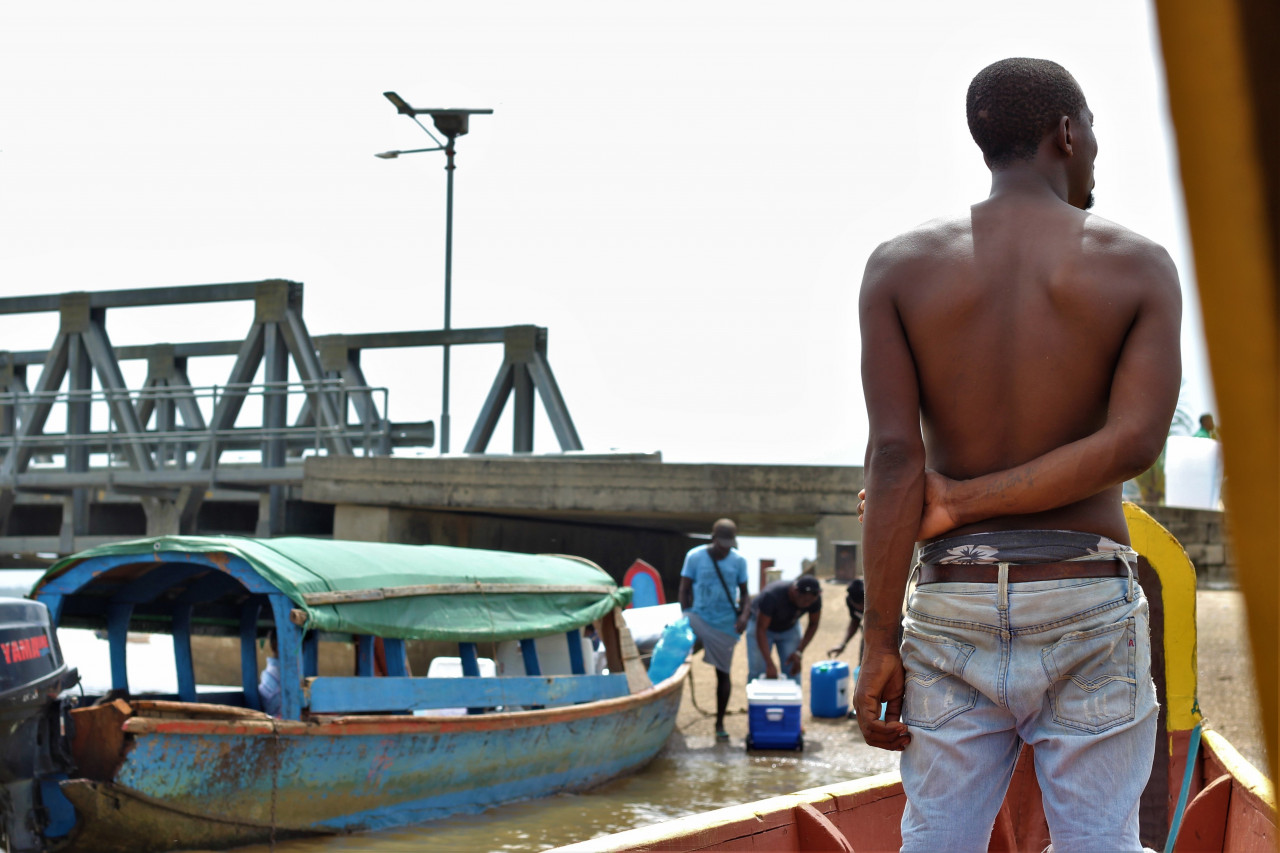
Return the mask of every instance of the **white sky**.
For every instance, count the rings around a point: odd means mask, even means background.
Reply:
[[[990,61],[1017,54],[1055,59],[1074,72],[1098,117],[1097,212],[1167,245],[1182,274],[1188,303],[1184,325],[1185,407],[1195,416],[1211,403],[1159,54],[1147,3],[1095,0],[1063,9],[1024,2],[686,2],[13,3],[0,12],[0,295],[288,278],[306,283],[305,316],[312,334],[439,328],[442,322],[445,176],[440,152],[383,162],[372,153],[433,144],[380,94],[394,89],[415,106],[492,107],[459,142],[454,251],[454,327],[532,323],[549,327],[551,363],[587,450],[661,450],[668,461],[861,465],[867,430],[858,374],[857,289],[865,258],[877,243],[928,218],[961,210],[987,193],[988,175],[965,127],[963,95],[971,77]],[[253,316],[245,307],[110,313],[108,327],[115,344],[242,338]],[[428,350],[364,358],[369,381],[390,387],[393,419],[434,420],[439,412],[439,355]],[[461,450],[502,356],[499,346],[454,349],[453,450]],[[0,349],[38,349],[52,344],[55,320],[0,316]],[[195,376],[196,382],[225,382],[225,362]],[[558,449],[544,419],[535,449]],[[505,422],[490,450],[511,449]]]

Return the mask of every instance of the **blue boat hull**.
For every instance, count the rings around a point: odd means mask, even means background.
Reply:
[[[111,780],[72,779],[61,785],[81,818],[69,849],[146,851],[195,846],[231,846],[290,836],[385,829],[483,809],[510,801],[586,789],[642,768],[663,747],[674,725],[683,687],[684,667],[671,679],[637,695],[556,709],[458,717],[366,716],[336,717],[304,722],[133,717],[125,722],[124,757]]]

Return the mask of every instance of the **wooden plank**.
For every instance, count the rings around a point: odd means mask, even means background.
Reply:
[[[369,677],[374,676],[374,637],[367,635],[356,636],[356,676]]]
[[[572,629],[566,633],[566,637],[568,645],[568,652],[571,665],[571,672],[574,674],[585,674],[585,665],[582,653],[581,634],[578,629]]]
[[[172,638],[179,696],[183,702],[197,702],[197,694],[191,643],[191,624],[193,604],[181,604],[173,609],[173,629]]]
[[[467,707],[555,706],[617,698],[628,695],[626,675],[480,678],[395,678],[323,677],[306,679],[310,710],[314,713],[350,713]]]
[[[105,782],[113,777],[124,757],[124,733],[122,727],[133,714],[131,706],[123,700],[117,699],[109,703],[71,710],[72,730],[71,749],[78,775],[91,780]]]
[[[128,692],[128,678],[126,646],[128,629],[132,614],[133,607],[132,603],[111,603],[108,607],[108,629],[109,651],[112,679],[112,689]]]
[[[303,601],[309,605],[321,605],[382,600],[392,598],[421,596],[488,593],[497,594],[528,593],[532,594],[567,593],[610,594],[616,591],[616,587],[600,585],[489,584],[477,582],[473,583],[411,585],[374,589],[337,591],[303,594]]]

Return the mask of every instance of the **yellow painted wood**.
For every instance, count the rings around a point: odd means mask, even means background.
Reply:
[[[1275,812],[1277,807],[1274,785],[1232,746],[1227,739],[1217,732],[1210,729],[1203,732],[1204,739],[1237,785],[1252,792]]]
[[[1178,540],[1147,513],[1132,503],[1124,503],[1124,509],[1132,547],[1145,558],[1160,578],[1165,619],[1164,643],[1167,725],[1169,732],[1189,730],[1201,719],[1197,698],[1196,576],[1194,568]]]
[[[1246,607],[1269,758],[1269,777],[1276,778],[1280,707],[1276,702],[1280,660],[1277,648],[1277,627],[1280,623],[1280,391],[1280,349],[1278,345],[1276,247],[1271,245],[1268,200],[1276,210],[1280,199],[1268,199],[1261,155],[1274,161],[1280,151],[1259,152],[1254,118],[1275,107],[1276,80],[1249,81],[1239,0],[1155,0],[1195,261],[1196,273],[1223,438],[1227,518]]]

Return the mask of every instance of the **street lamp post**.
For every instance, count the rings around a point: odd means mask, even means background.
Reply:
[[[444,151],[446,156],[447,188],[446,213],[444,299],[444,330],[451,330],[451,285],[454,177],[455,167],[455,138],[468,132],[470,115],[492,114],[493,109],[413,108],[395,92],[384,92],[384,96],[396,106],[398,113],[409,116],[437,143],[437,147],[399,151],[384,152],[374,155],[383,159],[394,159],[404,154],[438,151]],[[443,455],[449,452],[450,421],[449,416],[451,346],[446,342],[443,347],[442,409],[440,421],[440,450]],[[416,117],[429,114],[437,130],[443,134],[447,141],[443,143]]]

